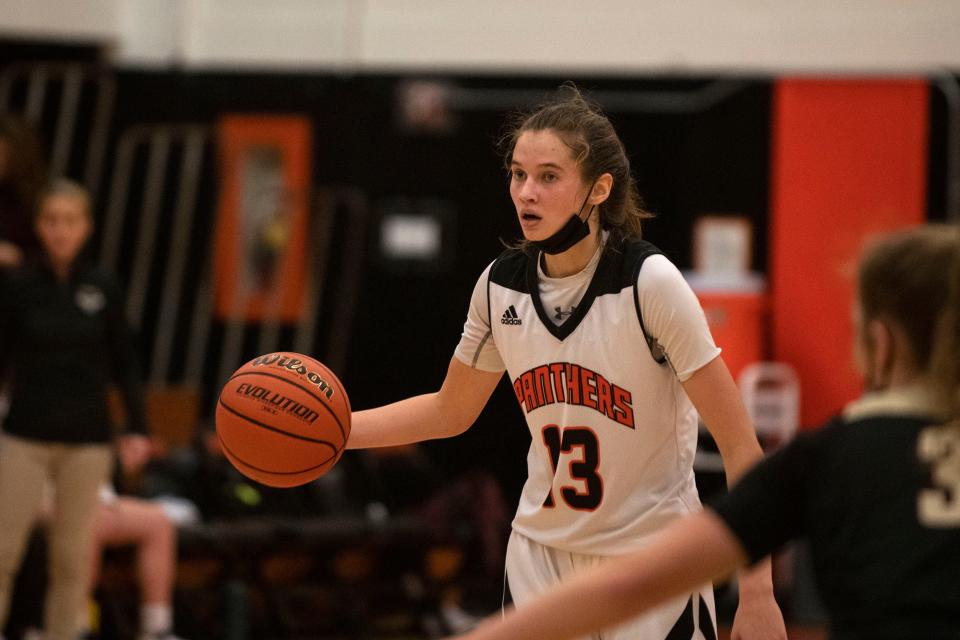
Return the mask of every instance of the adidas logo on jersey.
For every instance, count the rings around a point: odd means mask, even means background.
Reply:
[[[501,323],[505,325],[521,325],[522,323],[521,319],[519,318],[514,306],[512,304],[503,314],[501,319]]]

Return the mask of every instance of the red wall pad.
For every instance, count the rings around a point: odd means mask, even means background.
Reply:
[[[860,393],[860,381],[853,367],[851,314],[856,260],[866,238],[875,233],[924,221],[925,203],[928,114],[928,87],[924,80],[802,80],[778,81],[774,95],[771,193],[770,280],[772,299],[772,342],[774,358],[794,365],[801,377],[801,424],[807,428],[822,423]]]

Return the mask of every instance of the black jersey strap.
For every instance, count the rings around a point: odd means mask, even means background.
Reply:
[[[653,255],[661,254],[662,253],[651,244],[642,241],[639,255],[635,259],[635,264],[632,276],[632,283],[634,298],[635,308],[640,325],[652,357],[657,363],[662,365],[667,363],[666,354],[662,346],[657,339],[649,334],[645,326],[641,309],[639,297],[638,279],[640,271],[646,259]]]

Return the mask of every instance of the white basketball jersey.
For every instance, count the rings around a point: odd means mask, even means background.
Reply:
[[[542,544],[572,552],[605,555],[621,554],[641,546],[644,538],[678,516],[700,509],[692,467],[697,435],[697,416],[669,363],[655,361],[643,328],[635,284],[644,259],[659,252],[647,242],[635,242],[603,253],[584,296],[560,325],[552,320],[539,295],[536,259],[515,251],[506,252],[488,270],[487,295],[491,337],[503,361],[533,439],[527,456],[528,474],[513,525],[516,531]]]

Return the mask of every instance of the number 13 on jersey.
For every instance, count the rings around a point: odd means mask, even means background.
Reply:
[[[542,428],[542,440],[548,451],[555,476],[562,458],[568,465],[570,478],[575,482],[575,486],[562,486],[559,491],[563,500],[571,509],[593,512],[601,503],[603,498],[603,481],[598,471],[600,461],[598,440],[596,434],[592,429],[582,426],[572,426],[561,428],[553,423]],[[543,502],[543,508],[555,508],[555,499],[552,490]]]

